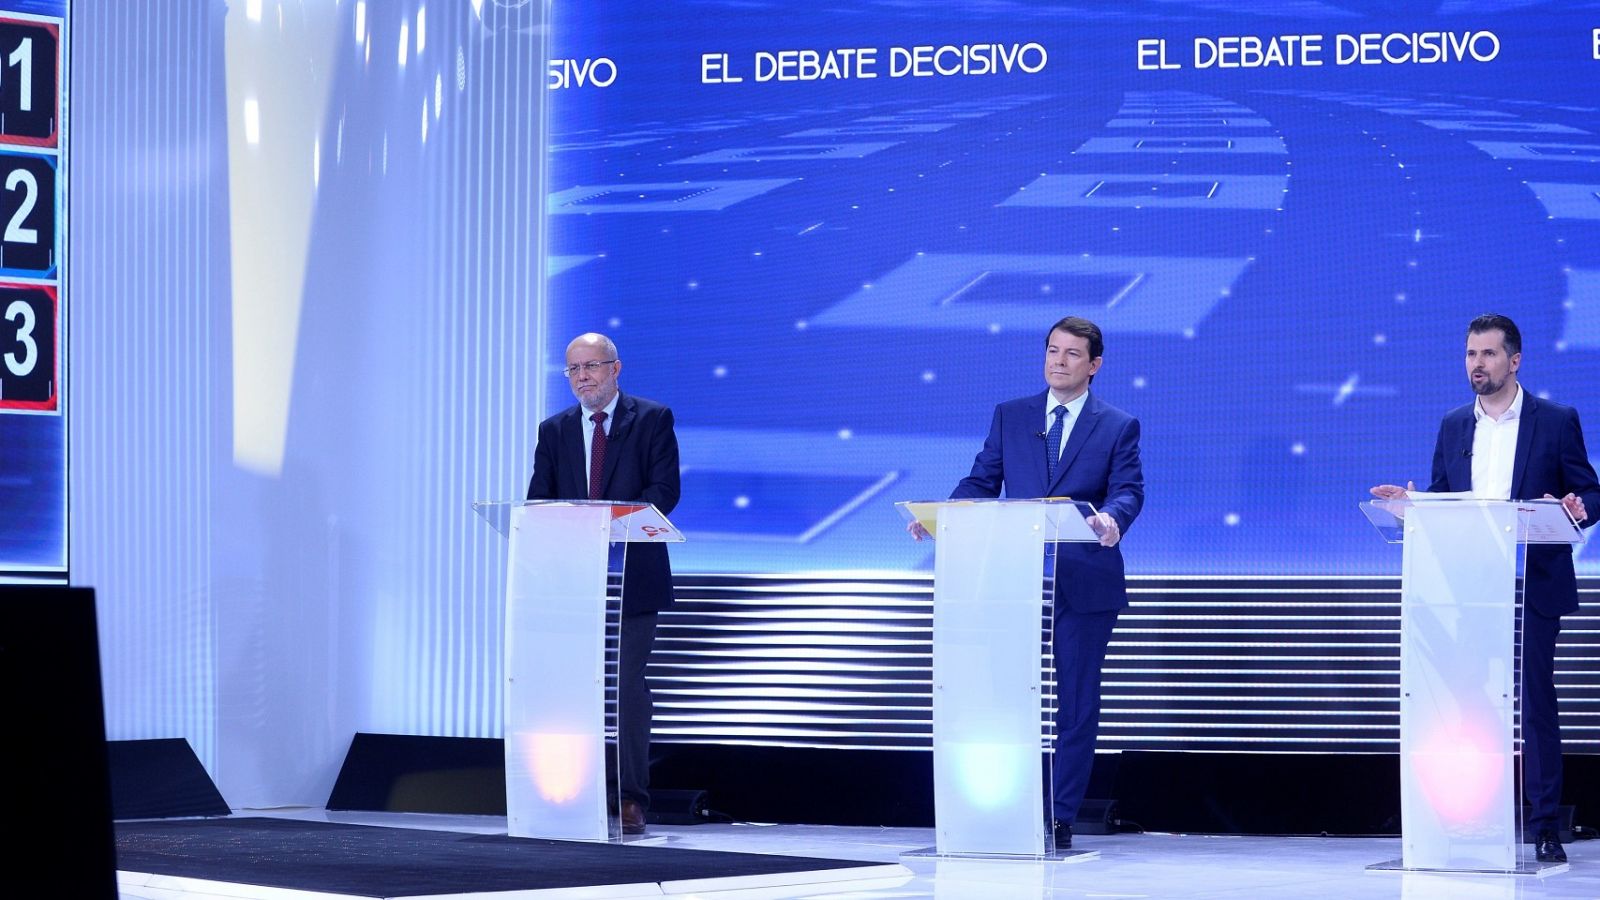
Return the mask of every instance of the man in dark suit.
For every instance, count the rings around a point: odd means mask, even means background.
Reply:
[[[1472,319],[1467,336],[1466,369],[1476,401],[1448,412],[1441,423],[1433,459],[1431,492],[1471,492],[1484,499],[1559,498],[1574,520],[1587,528],[1593,524],[1586,509],[1600,506],[1600,486],[1587,454],[1577,412],[1573,408],[1529,395],[1520,386],[1521,334],[1508,317],[1489,314]],[[1554,676],[1555,649],[1563,615],[1578,610],[1579,602],[1571,548],[1560,545],[1529,545],[1526,550],[1522,649],[1524,794],[1530,809],[1527,826],[1534,835],[1537,860],[1564,863],[1567,857],[1558,839],[1557,811],[1562,787],[1562,754]],[[1371,494],[1383,499],[1406,499],[1408,489],[1393,485],[1372,487]]]
[[[623,365],[613,341],[601,334],[589,333],[577,337],[567,346],[565,372],[579,404],[550,417],[539,425],[534,467],[527,499],[597,499],[649,503],[669,515],[680,497],[679,457],[672,412],[660,403],[620,393],[617,382]],[[643,834],[649,799],[649,749],[653,704],[644,672],[655,636],[658,612],[673,603],[670,563],[665,543],[636,543],[626,546],[618,670],[618,769],[620,818],[625,834]]]
[[[1095,397],[1087,388],[1102,364],[1103,336],[1096,324],[1078,317],[1065,317],[1053,325],[1046,338],[1044,369],[1047,391],[998,404],[988,436],[967,477],[953,491],[951,499],[1068,497],[1093,504],[1099,513],[1088,522],[1099,536],[1099,544],[1065,543],[1054,545],[1054,652],[1058,705],[1052,775],[1053,839],[1058,850],[1071,847],[1071,827],[1088,786],[1100,710],[1101,667],[1118,614],[1128,603],[1120,539],[1143,508],[1144,484],[1139,452],[1140,425],[1135,418]],[[927,532],[913,528],[920,540]]]

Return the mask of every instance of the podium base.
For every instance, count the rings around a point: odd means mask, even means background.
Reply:
[[[1403,864],[1403,859],[1397,859],[1369,865],[1365,869],[1370,872],[1402,872],[1443,875],[1486,876],[1515,876],[1541,878],[1567,871],[1570,867],[1569,863],[1545,862],[1530,860],[1519,862],[1513,869],[1459,869],[1407,867]]]
[[[939,853],[936,846],[901,852],[900,858],[1018,862],[1078,863],[1096,859],[1100,856],[1099,850],[1084,850],[1072,849],[1061,851],[1052,850],[1042,855],[968,852],[964,853]]]

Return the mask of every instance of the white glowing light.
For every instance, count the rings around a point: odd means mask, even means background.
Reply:
[[[367,37],[366,18],[366,5],[365,0],[358,0],[355,9],[355,21],[354,32],[357,43],[361,44],[365,42]]]
[[[409,49],[409,22],[402,21],[400,27],[400,32],[397,56],[398,65],[403,68],[407,64]]]
[[[416,20],[415,55],[420,58],[424,50],[426,43],[426,8],[423,6],[418,8]]]
[[[441,113],[442,107],[442,74],[436,73],[436,79],[434,89],[434,117],[437,121]]]
[[[345,30],[356,24],[331,4],[294,4],[327,8],[302,16],[280,0],[233,0],[228,27],[227,73],[230,267],[231,271],[232,460],[240,469],[269,476],[281,475],[293,394],[291,378],[299,342],[308,245],[321,183],[323,143],[332,87],[325,74],[335,68]],[[372,26],[362,10],[360,36]],[[285,99],[293,103],[294,115],[283,116]],[[277,28],[265,32],[269,14]]]
[[[243,110],[245,137],[248,144],[257,145],[260,141],[260,114],[258,100],[253,97],[247,97],[244,103]]]
[[[962,799],[974,809],[983,810],[1005,809],[1010,807],[1024,786],[1023,768],[1036,766],[1035,753],[1030,754],[1027,749],[1012,745],[951,742],[942,746],[954,761],[954,767]]]

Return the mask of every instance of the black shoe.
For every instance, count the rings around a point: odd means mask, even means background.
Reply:
[[[1070,849],[1072,844],[1072,829],[1070,824],[1058,821],[1053,823],[1053,838],[1054,848],[1057,852]]]
[[[1550,862],[1563,863],[1567,862],[1567,856],[1554,831],[1540,831],[1535,840],[1536,859],[1540,862]]]
[[[646,833],[646,817],[642,806],[637,801],[625,798],[620,803],[620,813],[621,829],[624,835],[639,835]]]

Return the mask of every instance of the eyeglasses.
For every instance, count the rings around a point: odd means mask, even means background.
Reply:
[[[563,374],[570,378],[579,374],[580,372],[593,373],[597,372],[601,367],[609,365],[618,361],[617,359],[602,361],[591,361],[579,364],[569,365],[562,370]]]

